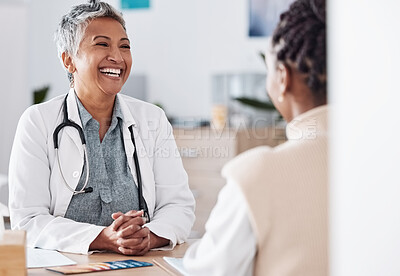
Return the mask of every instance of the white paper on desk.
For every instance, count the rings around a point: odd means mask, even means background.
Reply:
[[[183,275],[188,275],[188,274],[183,265],[183,258],[165,257],[162,258],[170,265],[178,271]]]
[[[66,257],[57,251],[40,249],[34,248],[27,248],[26,252],[27,258],[27,268],[35,268],[48,267],[57,266],[72,265],[76,264],[76,262]]]

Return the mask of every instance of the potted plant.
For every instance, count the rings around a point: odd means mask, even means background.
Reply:
[[[33,91],[33,103],[35,104],[42,103],[45,99],[50,88],[50,86],[48,85],[46,85]]]

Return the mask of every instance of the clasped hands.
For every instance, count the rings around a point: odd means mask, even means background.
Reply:
[[[143,226],[145,223],[145,219],[143,216],[143,211],[138,211],[132,210],[125,213],[120,212],[111,214],[114,221],[111,225],[102,230],[102,231],[91,244],[89,250],[107,250],[126,255],[143,255],[149,251],[152,247],[152,244],[159,244],[158,239],[167,240],[159,237],[150,232],[148,228]]]

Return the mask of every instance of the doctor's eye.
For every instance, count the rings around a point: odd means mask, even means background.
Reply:
[[[108,44],[104,42],[101,42],[96,44],[98,46],[100,46],[107,47],[108,45]]]

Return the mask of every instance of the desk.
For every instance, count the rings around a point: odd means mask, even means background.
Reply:
[[[149,262],[153,264],[153,266],[140,268],[124,269],[113,271],[106,271],[89,273],[75,274],[78,275],[89,275],[93,276],[114,275],[131,275],[154,276],[172,275],[154,263],[153,259],[168,269],[168,270],[176,275],[182,275],[174,269],[161,258],[165,256],[174,257],[183,257],[188,246],[197,240],[189,240],[188,242],[177,246],[171,251],[150,251],[144,256],[127,256],[114,253],[95,253],[91,255],[86,255],[63,253],[64,255],[80,264],[84,264],[97,262],[114,261],[132,259],[139,261]],[[28,276],[35,275],[52,276],[63,275],[58,273],[49,271],[43,268],[28,269]]]

